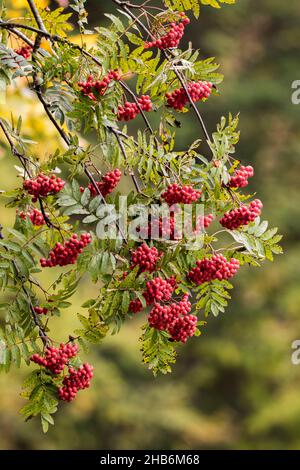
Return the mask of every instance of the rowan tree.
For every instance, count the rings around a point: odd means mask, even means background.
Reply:
[[[64,146],[45,158],[32,156],[28,139],[22,132],[22,116],[13,116],[10,122],[0,116],[0,127],[12,155],[12,166],[18,164],[20,185],[2,195],[16,214],[14,226],[5,228],[0,244],[0,282],[4,300],[1,306],[4,316],[1,329],[1,369],[6,372],[23,361],[31,368],[22,393],[28,403],[20,410],[26,419],[40,414],[44,432],[52,423],[59,401],[73,401],[80,390],[90,387],[94,367],[80,360],[80,353],[102,342],[107,335],[117,333],[124,323],[136,315],[144,316],[145,323],[140,337],[142,360],[154,374],[171,372],[179,345],[202,333],[209,315],[224,313],[230,298],[231,280],[245,264],[257,266],[281,252],[280,235],[261,218],[263,206],[259,199],[245,190],[255,171],[235,153],[239,138],[238,117],[222,117],[212,133],[205,126],[205,102],[218,99],[219,87],[223,79],[213,58],[204,58],[189,42],[187,49],[181,49],[182,43],[187,43],[189,24],[193,16],[199,18],[200,4],[219,8],[222,3],[233,4],[235,0],[166,0],[159,6],[146,2],[138,4],[120,0],[114,0],[119,16],[108,14],[109,26],[88,30],[88,14],[84,0],[75,0],[69,5],[75,14],[81,41],[79,45],[72,40],[71,14],[61,9],[41,8],[37,2],[29,0],[25,17],[17,22],[6,17],[5,1],[1,2],[0,43],[0,76],[8,88],[24,76],[32,96],[41,103],[50,125],[54,127]],[[64,309],[72,305],[72,297],[87,278],[98,286],[97,298],[83,300],[87,315],[78,314],[78,327],[60,345],[52,334],[51,319],[57,315],[64,321]],[[185,112],[195,113],[195,123],[204,136],[182,150],[175,136]],[[117,214],[124,213],[122,194],[119,189],[124,178],[131,181],[126,200],[126,212],[130,222],[135,221],[136,207],[151,208],[151,213],[137,228],[134,238]],[[56,281],[49,286],[41,282],[41,272],[55,269]],[[109,215],[110,230],[105,238],[102,232],[103,220]],[[87,46],[86,39],[92,32],[97,38],[94,46]],[[82,143],[81,135],[92,135],[94,144]],[[11,37],[20,41],[17,49],[11,48]],[[191,216],[188,223],[182,216],[182,208]],[[178,230],[178,220],[182,222],[184,230]],[[200,215],[195,211],[198,205],[202,211]]]

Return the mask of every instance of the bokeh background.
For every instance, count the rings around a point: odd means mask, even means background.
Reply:
[[[9,376],[0,376],[0,449],[239,449],[300,449],[300,366],[291,365],[291,342],[300,337],[300,183],[300,107],[291,103],[291,83],[300,77],[300,15],[299,0],[284,2],[280,0],[237,0],[236,6],[228,6],[218,10],[203,6],[199,22],[193,22],[188,31],[194,45],[201,49],[203,56],[216,56],[225,75],[220,97],[209,100],[202,111],[211,132],[222,114],[241,112],[241,141],[238,147],[238,156],[246,164],[253,164],[257,173],[250,187],[264,200],[264,215],[284,233],[284,255],[260,269],[243,268],[234,282],[233,300],[225,315],[218,318],[210,317],[203,336],[190,340],[187,345],[179,349],[179,358],[172,375],[154,379],[142,364],[139,349],[140,319],[128,322],[119,335],[110,338],[90,353],[89,360],[95,365],[96,373],[92,388],[82,393],[73,404],[62,406],[56,417],[56,426],[43,436],[38,420],[24,424],[17,410],[23,405],[19,393],[25,371],[13,371]],[[7,104],[0,109],[1,115],[7,116],[8,112],[25,115],[24,130],[39,142],[34,151],[42,156],[49,153],[57,144],[55,134],[42,117],[41,109],[25,87],[9,93]],[[7,189],[15,184],[16,176],[11,156],[7,154],[4,142],[0,140],[0,189]],[[65,313],[56,325],[57,335],[63,339],[66,332],[77,326],[76,316],[83,294],[81,290],[74,298],[74,309]],[[116,10],[111,1],[87,0],[93,26],[105,22],[104,12]],[[182,147],[200,136],[200,131],[190,113],[180,133]],[[10,2],[12,16],[17,17],[22,11],[25,0],[14,0]],[[1,205],[1,221],[3,225],[12,224],[13,214]],[[82,287],[86,298],[92,288],[87,284]]]

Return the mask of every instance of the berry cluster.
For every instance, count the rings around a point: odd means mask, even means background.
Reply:
[[[218,280],[229,279],[233,277],[237,272],[239,268],[239,261],[233,258],[229,261],[221,254],[216,254],[218,255],[213,255],[211,259],[206,258],[197,261],[197,266],[191,270],[188,274],[188,278],[197,285],[201,285],[203,283],[218,279]]]
[[[146,95],[142,95],[138,100],[139,107],[136,103],[131,103],[127,101],[124,105],[125,106],[119,105],[118,108],[118,120],[121,121],[129,121],[135,119],[139,114],[141,109],[142,110],[148,112],[152,111],[152,102],[150,96]]]
[[[262,202],[258,199],[253,201],[248,205],[243,205],[238,208],[228,212],[224,215],[220,221],[220,224],[224,227],[230,230],[238,229],[239,227],[248,225],[249,223],[254,221],[261,214],[261,210],[263,206]]]
[[[185,343],[189,337],[194,335],[197,325],[197,317],[189,313],[191,309],[191,304],[189,301],[188,295],[185,295],[181,301],[177,303],[173,303],[169,305],[163,305],[156,303],[150,313],[148,320],[150,326],[156,329],[166,331],[170,334],[172,340]]]
[[[212,222],[214,218],[213,214],[209,214],[205,216],[202,215],[196,218],[195,223],[195,228],[193,231],[194,235],[200,234],[200,233],[204,232],[204,229],[207,229],[210,225]],[[190,223],[189,223],[184,227],[189,228],[190,228]]]
[[[48,309],[44,307],[37,306],[33,308],[35,309],[34,310],[36,314],[41,315],[46,315],[48,313]]]
[[[168,279],[166,280],[160,277],[157,277],[148,281],[146,285],[146,290],[143,294],[145,298],[148,305],[152,304],[155,301],[160,301],[165,302],[171,299],[174,288],[176,285],[176,280],[174,285],[172,277],[170,281]]]
[[[78,391],[88,388],[90,386],[90,382],[93,376],[93,367],[87,363],[85,363],[77,369],[69,368],[69,375],[64,377],[63,382],[63,386],[58,389],[58,395],[60,399],[64,401],[71,402],[75,398]]]
[[[131,257],[131,268],[134,268],[135,266],[139,266],[141,272],[146,272],[144,271],[152,272],[155,270],[157,262],[161,257],[163,253],[159,254],[158,250],[154,247],[150,248],[149,246],[144,243],[140,246],[134,251],[132,252]]]
[[[78,352],[78,344],[67,344],[61,343],[59,348],[51,347],[46,348],[44,357],[42,357],[38,354],[31,355],[31,361],[50,370],[53,374],[57,375],[61,373],[68,362],[72,358],[76,356]]]
[[[88,233],[84,233],[78,238],[77,234],[73,234],[70,239],[63,244],[57,243],[53,249],[50,252],[47,259],[43,258],[40,261],[41,266],[44,267],[65,266],[69,264],[75,264],[79,255],[83,250],[91,241],[91,235]]]
[[[45,224],[44,216],[43,215],[41,211],[36,208],[32,209],[34,210],[28,211],[26,212],[22,211],[19,213],[20,219],[21,217],[24,221],[28,216],[34,226],[41,226]]]
[[[16,54],[23,56],[26,60],[30,59],[32,51],[32,47],[28,45],[20,47],[18,50],[15,50]]]
[[[181,18],[179,22],[175,23],[176,22],[171,22],[168,32],[159,38],[153,41],[144,43],[144,47],[147,49],[153,47],[158,47],[159,49],[163,49],[176,48],[184,34],[185,26],[191,22],[184,12],[180,13]]]
[[[254,173],[254,170],[252,166],[239,166],[241,167],[237,170],[236,170],[234,174],[231,178],[229,183],[229,187],[234,188],[242,188],[247,186],[248,184],[248,178],[253,177]]]
[[[210,96],[213,86],[211,82],[199,81],[197,82],[192,82],[188,84],[187,89],[190,96],[193,102],[195,102],[206,99]],[[172,93],[166,93],[167,102],[169,106],[176,110],[181,111],[189,101],[189,98],[184,88],[183,87],[179,89],[175,89]]]
[[[120,80],[120,74],[116,71],[110,71],[107,76],[100,80],[95,80],[91,74],[85,82],[79,81],[78,85],[81,89],[82,94],[88,97],[92,100],[96,102],[98,100],[99,96],[103,96],[112,80],[116,81]]]
[[[60,178],[54,175],[48,176],[43,174],[39,174],[38,176],[32,179],[26,179],[23,184],[24,189],[31,195],[33,196],[32,201],[36,202],[39,197],[45,197],[49,195],[55,194],[61,191],[65,187],[65,182]]]
[[[161,195],[162,197],[169,206],[179,203],[187,204],[191,204],[199,199],[201,195],[201,191],[194,190],[191,186],[180,186],[176,183],[168,186],[167,190]]]
[[[214,218],[213,214],[211,213],[205,216],[199,217],[199,219],[197,221],[197,227],[201,226],[199,227],[209,228],[209,227],[212,222]]]
[[[148,222],[145,226],[142,226],[137,230],[143,239],[156,239],[161,238],[167,240],[174,240],[178,239],[178,231],[176,230],[176,226],[175,215],[173,211],[171,211],[169,216],[161,216],[157,217],[155,216],[149,215]]]
[[[143,295],[146,301],[146,305],[150,305],[156,301],[166,302],[170,300],[173,292],[176,286],[176,279],[173,277],[165,280],[160,277],[157,277],[148,281],[146,285],[146,289]],[[133,313],[137,313],[143,310],[142,302],[138,299],[137,299],[130,302],[129,311]]]
[[[116,169],[104,175],[101,181],[96,183],[97,186],[103,197],[105,197],[113,191],[118,184],[121,178],[122,174],[120,170]],[[98,193],[92,183],[88,184],[88,188],[90,191],[92,196],[94,196],[98,195]],[[84,188],[80,186],[80,191],[84,193]]]

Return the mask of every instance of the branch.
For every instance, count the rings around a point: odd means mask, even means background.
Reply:
[[[210,141],[210,137],[205,125],[205,124],[199,111],[192,99],[189,93],[184,79],[180,73],[174,65],[173,69],[175,74],[180,82],[186,93],[190,103],[195,113],[197,118],[200,123],[201,127],[208,142]],[[120,0],[112,0],[125,11],[141,28],[148,36],[153,37],[153,36],[149,30],[131,11],[132,5],[128,2]],[[163,54],[168,62],[170,62],[170,58],[165,50],[162,50]]]
[[[47,32],[46,28],[45,28],[44,24],[37,7],[36,6],[34,1],[32,0],[27,0],[27,2],[32,13],[35,19],[38,26],[43,32]]]
[[[27,159],[23,154],[19,152],[14,143],[2,119],[0,117],[0,126],[9,144],[11,149],[11,153],[16,157],[18,158],[23,167],[25,172],[29,178],[33,178],[26,164]],[[40,198],[39,197],[39,202],[41,210],[44,220],[46,224],[49,228],[55,228],[59,230],[60,230],[59,227],[55,226],[51,221],[47,215],[44,208],[42,199]]]
[[[125,148],[123,143],[118,132],[113,128],[112,127],[108,127],[108,128],[114,135],[117,141],[122,153],[124,157],[125,162],[127,162],[127,156]],[[139,194],[141,191],[136,177],[130,170],[130,174],[136,189]]]

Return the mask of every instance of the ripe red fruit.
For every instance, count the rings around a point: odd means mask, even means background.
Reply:
[[[103,197],[105,197],[113,191],[118,184],[121,178],[122,174],[120,170],[116,169],[112,171],[103,176],[102,180],[101,181],[96,183],[97,186]],[[90,191],[92,196],[94,196],[98,195],[98,193],[92,183],[88,184],[88,188]],[[84,189],[82,186],[79,190],[83,193]]]
[[[161,331],[167,331],[171,336],[174,341],[185,343],[189,337],[194,335],[197,325],[197,317],[189,313],[191,309],[191,305],[188,295],[184,295],[181,301],[177,303],[173,303],[169,305],[163,305],[156,303],[150,313],[148,320],[150,326]]]
[[[242,205],[238,208],[228,212],[224,214],[219,223],[224,227],[230,230],[238,229],[239,227],[248,225],[249,223],[254,221],[261,214],[261,210],[263,206],[262,202],[257,199],[253,201],[248,205]]]
[[[32,209],[34,210],[28,211],[26,212],[22,211],[19,213],[20,219],[21,217],[24,221],[28,216],[34,226],[41,226],[45,224],[44,216],[43,215],[41,211],[36,208]]]
[[[242,188],[247,186],[248,184],[248,179],[249,177],[253,177],[254,173],[254,170],[252,166],[239,166],[241,167],[237,170],[236,170],[234,174],[231,178],[229,183],[229,187],[234,188]]]
[[[58,389],[58,394],[60,399],[64,401],[71,402],[75,398],[78,391],[84,389],[89,388],[91,380],[93,376],[93,368],[90,364],[86,363],[77,369],[69,368],[69,375],[64,377],[63,382],[63,386]]]
[[[146,289],[143,293],[147,305],[150,305],[156,301],[166,302],[170,300],[173,292],[177,284],[175,278],[173,276],[165,280],[160,277],[157,277],[148,281],[146,285]],[[129,305],[129,311],[133,313],[137,313],[143,310],[142,302],[138,299],[131,301]]]
[[[177,22],[172,22],[167,33],[161,36],[153,41],[145,42],[144,46],[146,50],[147,48],[157,47],[160,49],[167,49],[174,48],[178,46],[180,41],[184,34],[185,26],[191,22],[187,17],[184,12],[180,13],[181,19]]]
[[[107,75],[100,80],[95,80],[91,74],[85,82],[81,81],[77,83],[83,95],[88,97],[95,102],[98,101],[99,97],[104,95],[107,90],[108,86],[111,82],[113,80],[117,81],[120,80],[120,74],[116,71],[110,71]]]
[[[35,313],[39,314],[37,315],[42,315],[42,314],[46,315],[48,313],[48,309],[44,307],[37,306],[35,307],[34,308]]]
[[[232,258],[229,262],[222,254],[212,255],[211,259],[205,258],[202,260],[198,260],[195,267],[189,272],[187,277],[193,282],[198,285],[200,285],[205,282],[210,282],[210,281],[218,279],[218,280],[229,279],[234,276],[237,272],[239,268],[239,261],[234,258]]]
[[[212,82],[199,81],[197,82],[190,82],[187,87],[188,92],[193,102],[195,102],[206,99],[210,96],[212,89]],[[181,111],[189,101],[188,95],[183,87],[182,88],[176,89],[171,93],[166,93],[167,102],[169,106],[176,110]]]
[[[40,356],[39,354],[35,354],[31,356],[30,360],[35,363],[46,368],[56,375],[60,374],[63,370],[65,366],[69,361],[69,360],[77,355],[78,351],[78,345],[69,343],[67,344],[61,343],[59,348],[51,347],[47,347],[45,351],[44,357]]]
[[[92,239],[90,233],[83,233],[78,240],[77,234],[73,234],[70,239],[65,242],[64,244],[58,243],[55,246],[50,252],[47,259],[44,258],[40,260],[41,267],[53,267],[58,265],[63,266],[70,264],[75,264],[80,253],[81,254],[84,248],[90,243]]]
[[[176,203],[190,204],[197,201],[200,197],[202,192],[195,190],[190,186],[180,186],[177,184],[170,184],[167,189],[162,195],[162,197],[168,205],[178,204]]]
[[[150,248],[145,243],[140,246],[134,251],[132,252],[131,257],[131,269],[138,265],[141,273],[146,271],[153,272],[156,268],[157,261],[161,258],[162,254],[163,253],[159,254],[157,249],[154,247]]]
[[[23,46],[16,50],[15,49],[16,54],[23,56],[26,60],[30,59],[32,51],[32,47],[28,45],[24,46]]]
[[[61,191],[65,187],[65,182],[60,178],[54,175],[48,176],[41,173],[33,179],[26,179],[23,184],[24,189],[31,195],[33,196],[32,201],[36,202],[39,197],[44,197],[55,194]]]
[[[139,106],[135,103],[131,103],[127,101],[124,106],[120,105],[118,107],[118,120],[121,121],[127,121],[135,119],[140,113],[140,108],[144,111],[148,112],[152,110],[152,103],[151,98],[147,95],[142,95],[138,100]]]

